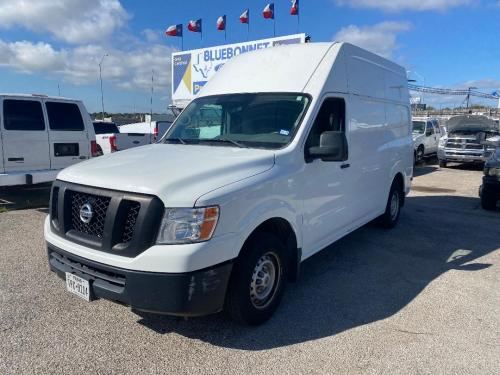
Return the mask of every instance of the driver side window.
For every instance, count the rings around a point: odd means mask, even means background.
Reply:
[[[315,147],[320,145],[320,137],[323,132],[328,131],[345,132],[345,101],[341,98],[326,98],[324,101],[316,118],[306,141],[306,151],[311,147]]]

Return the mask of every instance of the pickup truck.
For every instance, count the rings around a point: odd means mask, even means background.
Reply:
[[[456,116],[449,119],[446,125],[448,134],[440,139],[438,149],[439,166],[445,168],[449,162],[468,163],[483,163],[488,160],[494,150],[491,146],[481,143],[481,139],[493,137],[500,134],[499,125],[493,120],[485,116],[475,115],[462,115]]]
[[[138,133],[122,133],[114,122],[110,122],[98,121],[94,121],[93,124],[96,137],[97,147],[99,155],[107,154],[149,144],[150,142],[150,138],[148,134]]]
[[[87,301],[103,298],[131,306],[134,310],[181,316],[201,316],[225,310],[238,323],[254,325],[268,320],[280,304],[287,282],[297,280],[301,262],[374,219],[385,228],[395,227],[410,189],[413,170],[413,149],[409,95],[406,70],[397,64],[350,44],[337,42],[281,46],[242,54],[232,59],[203,88],[178,117],[161,140],[157,143],[125,152],[110,154],[64,170],[53,185],[50,212],[44,226],[49,268],[64,280],[68,291]]]
[[[439,123],[436,119],[414,118],[412,122],[412,133],[414,144],[414,159],[416,164],[422,161],[424,157],[437,153],[439,140],[442,135]]]

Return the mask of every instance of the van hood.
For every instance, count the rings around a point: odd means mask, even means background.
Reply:
[[[273,167],[275,159],[274,152],[269,150],[238,148],[219,146],[162,144],[155,144],[106,155],[72,166],[60,172],[58,176],[59,180],[90,186],[129,192],[134,192],[155,195],[161,199],[167,207],[192,207],[200,196],[224,186],[266,171]]]

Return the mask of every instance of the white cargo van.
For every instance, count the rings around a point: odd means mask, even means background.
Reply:
[[[44,95],[18,95],[0,94],[0,186],[5,186],[31,184],[53,181],[60,170],[73,164],[89,159],[96,150],[95,136],[90,118],[82,102],[69,99],[48,97]]]
[[[51,210],[44,227],[50,268],[66,281],[67,290],[89,301],[96,298],[114,300],[138,310],[184,316],[194,316],[214,313],[226,309],[235,320],[247,324],[258,324],[269,318],[278,306],[287,281],[297,279],[301,262],[352,231],[375,219],[387,227],[395,226],[410,187],[413,168],[413,148],[409,98],[405,69],[385,59],[349,44],[325,43],[277,47],[241,55],[226,64],[179,116],[160,143],[101,157],[67,169],[60,173],[52,191]]]

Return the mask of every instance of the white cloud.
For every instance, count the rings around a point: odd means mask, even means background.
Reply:
[[[484,79],[466,81],[457,85],[457,88],[461,88],[476,87],[480,90],[484,90],[491,89],[500,90],[500,81],[499,79],[491,78],[482,78]]]
[[[358,46],[369,50],[384,57],[392,57],[394,51],[399,47],[397,41],[397,35],[402,32],[405,32],[411,29],[411,24],[404,22],[383,22],[370,26],[362,26],[350,25],[341,29],[334,37],[334,40],[345,42],[349,42]]]
[[[103,55],[108,54],[103,63],[102,78],[121,89],[146,91],[150,88],[152,70],[155,70],[155,87],[159,90],[168,90],[171,82],[170,67],[170,58],[173,48],[157,44],[136,44],[129,50],[107,49],[99,45],[88,45],[65,49],[56,49],[48,43],[35,43],[24,41],[9,43],[0,40],[0,66],[4,66],[25,74],[45,74],[51,76],[60,76],[67,82],[77,85],[92,84],[98,81],[99,73],[98,65]]]
[[[162,33],[160,30],[154,30],[149,28],[142,30],[141,35],[149,42],[158,42],[163,34]]]
[[[0,28],[10,28],[20,26],[35,32],[48,32],[58,39],[73,44],[85,43],[103,40],[117,29],[124,25],[129,16],[118,0],[5,0],[0,2]]]
[[[358,8],[381,9],[385,11],[392,11],[392,12],[405,10],[416,11],[429,11],[433,10],[442,11],[454,7],[472,4],[476,2],[476,0],[336,0],[336,4],[344,6],[345,5]]]

